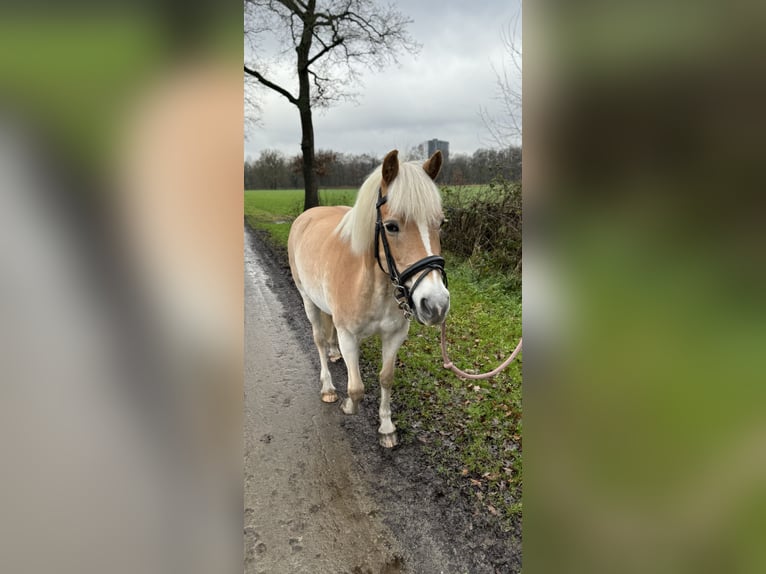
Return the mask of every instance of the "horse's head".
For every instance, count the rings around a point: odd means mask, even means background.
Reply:
[[[416,320],[427,325],[435,325],[444,322],[449,309],[450,300],[443,260],[441,256],[440,229],[444,219],[439,191],[434,182],[442,164],[441,151],[436,151],[422,166],[416,163],[399,163],[397,149],[387,154],[382,165],[382,180],[378,204],[379,216],[379,231],[376,237],[379,249],[385,256],[385,262],[381,264],[381,268],[398,277]]]

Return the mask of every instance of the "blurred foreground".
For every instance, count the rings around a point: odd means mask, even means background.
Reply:
[[[155,8],[104,9],[66,5],[41,13],[30,11],[4,13],[0,25],[0,275],[0,452],[2,468],[0,503],[0,572],[221,572],[241,569],[242,198],[241,193],[242,139],[241,14],[237,5],[228,13],[198,4],[186,6],[182,15],[158,3]]]
[[[763,359],[766,342],[766,227],[763,223],[763,182],[766,85],[762,3],[685,2],[567,5],[542,2],[525,9],[524,274],[524,411],[525,417],[524,572],[756,573],[766,571],[766,392]]]

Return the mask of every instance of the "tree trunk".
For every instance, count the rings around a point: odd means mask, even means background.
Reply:
[[[315,24],[315,12],[316,0],[309,0],[303,18],[303,30],[300,43],[296,46],[299,87],[299,93],[297,104],[300,116],[302,133],[301,147],[303,159],[303,172],[305,188],[304,211],[319,205],[317,177],[314,167],[315,162],[314,133],[311,104],[309,62],[309,55],[313,37],[313,31]]]
[[[303,161],[302,169],[304,178],[305,189],[304,204],[304,211],[311,208],[319,205],[318,186],[316,172],[314,168],[315,160],[314,137],[312,114],[310,106],[307,101],[305,106],[300,106],[300,113],[302,133],[302,138],[301,145]]]

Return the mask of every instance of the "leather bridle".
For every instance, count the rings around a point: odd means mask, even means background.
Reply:
[[[417,317],[415,310],[415,305],[412,296],[415,290],[423,279],[432,271],[437,270],[441,273],[445,288],[448,284],[447,275],[445,269],[445,260],[442,256],[431,255],[417,261],[400,273],[391,254],[386,232],[383,225],[381,211],[381,206],[387,202],[387,196],[382,196],[382,189],[378,188],[378,200],[376,204],[375,249],[375,257],[381,270],[388,275],[394,287],[394,297],[407,320],[411,320],[413,316]],[[382,242],[388,270],[384,269],[380,259],[379,245]],[[418,273],[422,273],[415,280],[411,287],[407,287],[406,282]]]

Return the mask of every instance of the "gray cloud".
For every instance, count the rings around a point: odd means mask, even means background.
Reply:
[[[452,153],[472,153],[476,148],[492,146],[490,137],[479,116],[480,109],[497,110],[494,66],[510,65],[502,39],[502,32],[520,11],[520,2],[506,0],[474,2],[420,0],[409,4],[401,3],[401,10],[412,18],[411,35],[423,46],[419,56],[406,55],[400,58],[399,66],[393,65],[380,72],[365,72],[357,92],[357,102],[344,102],[326,110],[315,110],[315,136],[317,148],[353,153],[369,152],[381,155],[394,147],[403,150],[434,137],[449,140]],[[292,156],[300,151],[300,128],[297,110],[281,97],[267,90],[260,90],[261,124],[249,131],[245,147],[245,156],[257,157],[260,150],[272,147]]]

